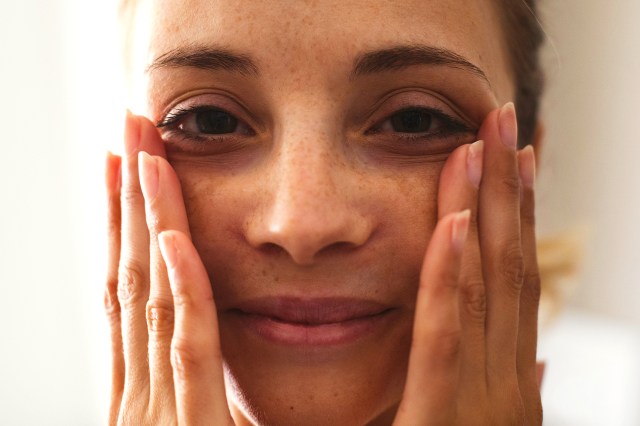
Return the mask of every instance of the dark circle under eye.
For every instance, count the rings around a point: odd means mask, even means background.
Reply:
[[[425,111],[417,109],[410,109],[408,110],[401,111],[393,115],[390,119],[393,131],[403,133],[417,133],[426,132],[431,128],[432,120],[432,115]]]
[[[238,120],[226,112],[217,110],[208,110],[204,111],[200,111],[196,113],[195,118],[196,124],[199,132],[207,134],[220,134],[231,133],[235,131],[238,125]]]

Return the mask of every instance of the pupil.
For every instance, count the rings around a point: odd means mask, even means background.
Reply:
[[[199,131],[206,134],[218,134],[231,133],[237,128],[237,119],[225,112],[221,111],[209,110],[211,111],[204,111],[196,113],[196,123]]]
[[[416,133],[425,132],[429,130],[431,126],[431,122],[432,118],[430,114],[424,112],[419,110],[407,110],[395,114],[391,119],[392,126],[394,131],[404,133]]]

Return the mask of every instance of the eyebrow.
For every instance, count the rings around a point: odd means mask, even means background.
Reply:
[[[477,75],[490,84],[489,80],[486,75],[481,69],[459,54],[447,49],[424,45],[403,45],[390,48],[366,52],[358,57],[353,68],[352,77],[368,75],[381,72],[398,70],[412,66],[421,65],[447,66],[467,71]]]
[[[459,54],[450,50],[426,45],[400,45],[389,48],[369,51],[359,55],[354,62],[351,78],[374,74],[389,71],[396,71],[412,66],[419,65],[446,66],[468,71],[480,77],[490,85],[489,79],[481,69]],[[237,53],[229,49],[222,47],[192,44],[175,48],[159,56],[147,67],[146,72],[150,72],[157,69],[168,68],[190,67],[212,71],[223,71],[236,72],[246,76],[259,76],[259,66],[247,55]]]
[[[257,65],[249,56],[237,53],[225,48],[192,44],[173,49],[159,56],[147,67],[146,72],[148,73],[157,69],[166,68],[172,68],[189,67],[213,71],[226,71],[235,72],[249,76],[257,76],[259,73]]]

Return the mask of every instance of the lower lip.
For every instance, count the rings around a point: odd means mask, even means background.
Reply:
[[[372,334],[388,320],[389,312],[384,312],[379,314],[340,322],[314,325],[284,322],[267,316],[244,314],[239,315],[244,326],[254,333],[265,339],[279,344],[306,347],[315,347],[339,345],[357,341],[368,335]]]

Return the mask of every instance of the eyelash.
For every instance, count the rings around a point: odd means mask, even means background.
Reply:
[[[442,138],[456,134],[467,133],[473,133],[474,129],[464,124],[456,118],[437,108],[416,106],[409,106],[395,112],[377,123],[367,134],[379,134],[384,132],[376,129],[395,115],[412,110],[417,110],[429,114],[441,123],[442,130],[426,134],[422,133],[412,133],[394,132],[394,138],[410,142],[425,140],[436,138]],[[223,134],[219,136],[211,135],[203,136],[180,130],[174,126],[190,114],[215,110],[224,112],[234,117],[234,115],[221,108],[209,105],[199,105],[185,108],[178,108],[168,114],[156,124],[156,128],[167,128],[169,132],[180,137],[182,139],[194,141],[199,144],[220,142],[230,137],[229,134]]]
[[[170,112],[161,120],[156,125],[157,128],[167,128],[169,133],[177,136],[182,139],[196,142],[198,146],[207,143],[212,143],[221,142],[230,137],[229,134],[221,134],[220,136],[212,135],[203,136],[178,129],[175,125],[177,124],[190,114],[214,110],[223,112],[231,116],[235,117],[235,115],[230,113],[222,108],[210,105],[198,105],[184,108],[177,108]]]

